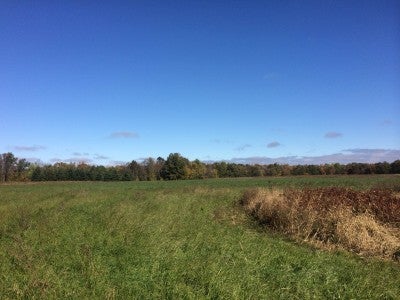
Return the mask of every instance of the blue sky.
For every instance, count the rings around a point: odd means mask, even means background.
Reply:
[[[16,156],[44,162],[67,161],[85,161],[96,164],[111,164],[149,157],[165,157],[172,152],[178,152],[191,159],[254,162],[270,162],[311,163],[362,161],[392,161],[400,157],[400,1],[103,1],[2,1],[0,5],[0,152],[12,151]]]

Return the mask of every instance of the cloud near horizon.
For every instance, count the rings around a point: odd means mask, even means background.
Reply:
[[[13,151],[24,151],[33,152],[46,149],[46,147],[44,146],[38,145],[34,145],[32,146],[17,146],[11,147],[15,150]]]
[[[96,154],[94,155],[94,159],[98,160],[102,160],[109,159],[109,157],[104,155]]]
[[[135,132],[129,131],[117,131],[119,132],[114,132],[109,135],[109,138],[138,138],[139,136],[139,134]]]
[[[34,157],[29,157],[25,158],[29,163],[41,165],[44,164],[42,160],[40,158]]]
[[[244,144],[242,145],[241,145],[234,149],[236,151],[243,151],[247,149],[248,148],[253,147],[249,144]]]
[[[281,144],[279,142],[275,141],[272,142],[267,144],[267,148],[275,148],[281,146]]]
[[[73,155],[73,157],[64,159],[60,158],[53,158],[49,160],[52,163],[62,162],[67,163],[81,163],[92,164],[97,160],[105,160],[109,159],[109,157],[104,155],[98,154],[93,154],[92,158],[88,157],[91,156],[89,153],[85,153],[75,152],[71,155]]]
[[[77,152],[73,152],[72,155],[75,156],[87,156],[90,154],[88,153],[83,153]]]
[[[115,160],[110,160],[108,164],[108,166],[118,166],[125,165],[129,162],[125,161]]]
[[[339,132],[332,131],[330,132],[325,133],[324,137],[327,138],[335,138],[342,137],[343,135],[343,134]]]
[[[358,163],[374,163],[387,161],[389,163],[394,161],[400,159],[400,150],[396,149],[360,149],[346,149],[341,152],[327,155],[313,156],[288,156],[273,158],[262,156],[253,157],[235,158],[228,160],[230,162],[248,164],[271,164],[276,163],[293,165],[312,164],[322,164],[337,163],[346,164],[355,162]]]
[[[72,163],[77,164],[82,163],[89,164],[93,163],[93,160],[87,157],[72,157],[74,158],[62,159],[58,158],[54,158],[50,159],[51,164],[52,163],[56,163],[60,162],[65,163]]]

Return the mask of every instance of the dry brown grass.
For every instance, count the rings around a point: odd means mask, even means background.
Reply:
[[[380,190],[358,191],[350,189],[332,187],[334,188],[324,188],[280,191],[279,190],[254,189],[246,191],[241,199],[241,203],[247,212],[254,216],[260,223],[273,229],[284,233],[296,238],[327,247],[333,246],[346,249],[361,255],[378,256],[386,258],[392,258],[398,260],[400,255],[400,199],[391,190]]]

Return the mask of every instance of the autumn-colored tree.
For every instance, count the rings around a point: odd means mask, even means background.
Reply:
[[[200,162],[201,161],[197,159],[187,165],[188,173],[188,179],[204,179],[206,176],[206,167],[204,163]]]
[[[157,179],[156,166],[156,162],[153,158],[149,157],[150,158],[145,159],[142,164],[144,169],[145,173],[146,180],[151,181],[155,180]]]
[[[183,157],[178,153],[171,153],[168,157],[164,164],[164,165],[161,171],[161,177],[166,180],[173,180],[184,179],[186,176],[186,171],[185,167],[189,164],[189,160]]]
[[[1,161],[0,159],[1,167],[1,177],[0,181],[4,181],[6,182],[10,180],[11,175],[14,170],[15,172],[16,164],[18,160],[14,155],[13,153],[9,152],[7,153],[3,153],[1,156]]]

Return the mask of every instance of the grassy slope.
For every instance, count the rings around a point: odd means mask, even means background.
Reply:
[[[236,179],[170,182],[82,183],[46,183],[31,185],[18,185],[0,186],[0,294],[2,298],[33,297],[57,298],[69,296],[75,298],[125,298],[132,296],[143,298],[289,298],[293,299],[322,298],[395,298],[400,294],[400,266],[393,263],[361,258],[344,253],[328,253],[293,243],[280,237],[258,230],[246,216],[233,205],[245,187],[253,186],[349,185],[362,188],[375,185],[377,181],[390,182],[399,182],[399,177],[373,177],[364,177]]]

